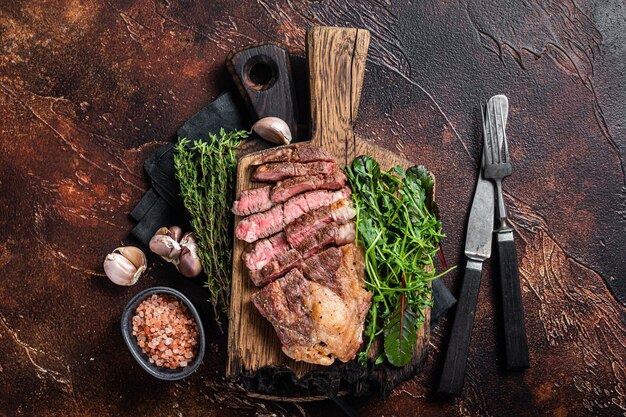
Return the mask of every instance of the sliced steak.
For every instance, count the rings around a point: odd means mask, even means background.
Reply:
[[[270,198],[270,192],[271,186],[268,185],[260,188],[241,191],[240,199],[233,203],[232,212],[237,215],[241,216],[245,216],[259,212],[265,211],[272,207],[273,203]]]
[[[331,222],[303,239],[295,248],[300,252],[305,259],[318,252],[323,248],[332,244],[339,245],[343,245],[354,242],[355,238],[355,223],[351,222],[341,225],[334,222]]]
[[[259,165],[272,162],[303,162],[303,163],[319,161],[326,161],[331,162],[335,160],[330,154],[319,147],[305,144],[298,144],[290,146],[272,149],[264,152],[251,162],[252,165]]]
[[[328,205],[345,198],[349,197],[351,192],[348,187],[345,187],[340,190],[336,191],[319,190],[307,192],[289,199],[284,205],[284,220],[285,224],[289,224],[304,214],[315,209]]]
[[[293,177],[319,175],[317,174],[330,175],[335,169],[335,165],[333,162],[319,161],[318,162],[302,163],[281,162],[264,164],[256,168],[252,175],[252,180],[260,182],[275,182],[287,179]]]
[[[343,173],[337,171],[328,175],[302,176],[289,178],[283,181],[279,181],[271,191],[271,200],[275,203],[282,203],[294,196],[307,191],[316,190],[337,190],[344,187],[347,179]]]
[[[285,233],[287,237],[287,241],[294,247],[298,247],[308,236],[313,234],[327,224],[334,221],[340,224],[344,224],[356,216],[356,212],[351,205],[351,200],[347,199],[342,199],[329,206],[324,206],[304,214],[292,222],[285,226]]]
[[[246,267],[250,271],[255,271],[262,268],[280,253],[287,251],[290,247],[286,239],[284,232],[280,232],[268,238],[259,240],[253,243],[247,245],[242,254],[242,258]]]
[[[256,286],[263,286],[271,282],[294,268],[300,264],[302,260],[301,254],[295,249],[290,249],[276,255],[273,259],[262,268],[258,270],[249,272],[250,277]]]
[[[357,261],[357,249],[352,245],[347,245],[341,248],[331,248],[306,261],[303,266],[303,273],[296,269],[291,270],[288,274],[268,285],[252,296],[252,300],[257,308],[273,325],[282,344],[282,349],[285,354],[294,359],[316,364],[331,365],[336,358],[345,363],[355,357],[362,342],[362,335],[365,316],[370,304],[371,294],[363,288],[362,264]]]
[[[283,205],[279,204],[264,212],[253,214],[240,220],[235,230],[235,236],[239,239],[250,243],[277,233],[282,230],[284,225],[283,220]]]

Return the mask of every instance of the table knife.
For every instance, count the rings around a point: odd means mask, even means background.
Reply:
[[[448,346],[443,370],[439,386],[439,392],[455,395],[461,394],[463,385],[471,335],[482,273],[483,262],[491,257],[492,236],[494,225],[494,187],[491,182],[483,177],[483,168],[485,161],[484,148],[482,162],[469,216],[465,246],[465,254],[467,261],[461,289],[458,299],[451,336]],[[488,135],[487,127],[484,123],[485,129],[484,135]]]

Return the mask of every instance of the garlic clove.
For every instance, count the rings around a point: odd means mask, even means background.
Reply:
[[[150,240],[149,245],[150,250],[154,253],[160,256],[168,262],[173,262],[179,257],[181,250],[181,246],[176,240],[169,236],[164,234],[158,234],[158,230],[156,235]]]
[[[138,248],[128,247],[123,247],[121,248],[117,248],[114,252],[107,255],[103,264],[105,273],[110,280],[117,285],[126,286],[134,285],[145,270],[147,266],[145,262],[138,267],[128,258],[124,255],[126,254],[132,257],[135,262],[141,257],[135,251],[139,251],[143,257],[144,262],[145,260],[145,256]]]
[[[186,277],[191,278],[198,276],[203,270],[199,259],[197,255],[192,252],[189,248],[184,248],[181,253],[179,260],[176,266],[180,273]]]
[[[137,269],[141,269],[143,267],[144,271],[147,265],[147,260],[145,255],[142,250],[136,247],[131,246],[127,246],[123,247],[116,248],[113,252],[118,252],[132,263]]]
[[[180,242],[182,249],[177,263],[175,264],[180,273],[186,277],[192,278],[198,275],[202,272],[202,266],[199,258],[197,252],[198,251],[196,239],[194,233],[186,233],[182,238]]]
[[[167,235],[173,239],[178,242],[180,242],[183,232],[181,228],[177,226],[174,226],[170,227],[167,233]]]
[[[279,118],[275,117],[266,117],[259,120],[252,126],[251,130],[258,134],[262,138],[270,142],[282,145],[285,145],[290,143],[292,139],[291,133],[289,127],[286,122]]]

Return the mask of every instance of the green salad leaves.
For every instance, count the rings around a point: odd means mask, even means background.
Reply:
[[[408,364],[413,357],[417,336],[417,331],[424,321],[424,310],[432,305],[430,282],[436,278],[433,260],[437,253],[439,241],[443,238],[441,222],[437,218],[437,209],[433,200],[434,181],[427,169],[422,166],[415,166],[405,171],[398,166],[387,172],[382,171],[376,160],[368,156],[361,156],[353,161],[352,165],[345,169],[353,192],[352,196],[357,212],[357,241],[363,245],[365,252],[366,286],[373,294],[372,304],[365,325],[366,349],[358,355],[362,365],[367,363],[368,352],[375,338],[382,334],[384,338],[384,351],[376,360],[376,364],[382,363],[385,358],[393,365],[400,367]]]

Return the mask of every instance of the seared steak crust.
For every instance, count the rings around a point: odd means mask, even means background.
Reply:
[[[283,181],[278,182],[271,191],[271,200],[275,203],[282,203],[294,196],[307,191],[316,190],[337,190],[342,188],[345,184],[347,179],[343,173],[337,171],[328,175],[302,176],[289,178]]]
[[[272,149],[264,152],[252,161],[252,165],[260,165],[265,163],[278,162],[301,162],[303,163],[319,161],[326,161],[330,162],[334,161],[334,158],[320,147],[303,144],[297,144],[292,146]]]
[[[363,322],[371,301],[371,294],[363,288],[362,278],[358,275],[355,267],[358,261],[355,246],[351,244],[338,248],[331,248],[305,261],[302,267],[302,273],[297,269],[293,269],[285,276],[271,283],[252,296],[252,301],[263,316],[267,318],[275,328],[282,345],[283,352],[294,359],[324,365],[331,365],[336,358],[344,362],[354,358],[362,342]]]
[[[329,175],[335,170],[335,165],[333,162],[319,161],[318,162],[302,163],[284,163],[280,162],[264,164],[256,168],[252,175],[252,180],[262,182],[275,182],[287,179],[292,177],[318,175],[318,174]]]

